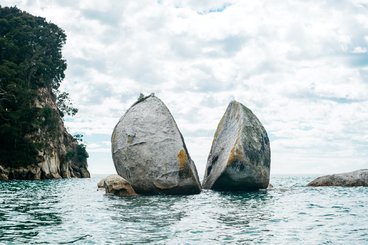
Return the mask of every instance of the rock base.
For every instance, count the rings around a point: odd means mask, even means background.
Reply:
[[[50,179],[73,178],[90,178],[90,174],[88,170],[84,168],[72,168],[67,170],[67,172],[58,170],[56,171],[51,171],[47,167],[46,169],[39,165],[30,165],[23,167],[15,167],[11,168],[9,167],[5,167],[0,165],[0,180],[10,180],[14,179],[23,180],[33,180]]]

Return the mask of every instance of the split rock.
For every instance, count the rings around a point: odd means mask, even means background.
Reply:
[[[130,108],[120,120],[113,131],[112,138],[112,152],[114,164],[118,174],[129,181],[137,193],[142,194],[195,194],[200,193],[201,187],[196,168],[194,163],[190,157],[183,138],[174,119],[165,104],[157,97],[152,94],[151,95],[140,99]]]
[[[270,145],[267,133],[261,123],[254,114],[250,110],[240,103],[236,101],[232,101],[228,106],[226,111],[218,125],[212,144],[211,150],[208,159],[203,182],[203,188],[209,189],[231,191],[254,190],[267,188],[269,183],[270,169]]]

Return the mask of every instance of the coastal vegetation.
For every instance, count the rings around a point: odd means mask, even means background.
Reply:
[[[60,84],[65,77],[64,73],[67,67],[66,61],[62,56],[62,48],[66,41],[66,33],[56,25],[47,21],[43,18],[31,15],[15,7],[0,7],[0,164],[11,167],[22,166],[39,162],[40,152],[51,151],[50,146],[53,141],[63,133],[62,117],[75,115],[78,111],[71,103],[67,92],[60,91]],[[88,156],[84,144],[78,144],[75,151],[64,155],[69,158],[76,157],[85,160]]]

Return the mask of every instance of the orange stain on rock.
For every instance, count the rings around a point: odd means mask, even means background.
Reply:
[[[184,150],[185,149],[181,149],[178,154],[179,165],[179,169],[181,170],[184,169],[185,166],[187,161],[187,155]]]
[[[230,154],[227,162],[227,166],[229,166],[233,163],[236,158],[235,153],[235,147],[233,147],[230,152]]]

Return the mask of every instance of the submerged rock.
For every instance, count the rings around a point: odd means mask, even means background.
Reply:
[[[270,172],[270,146],[268,137],[265,129],[255,115],[247,108],[239,102],[232,101],[229,105],[226,111],[218,125],[213,141],[210,153],[208,159],[203,182],[203,188],[209,189],[233,191],[240,190],[254,190],[268,187]]]
[[[319,177],[309,183],[308,186],[344,186],[348,187],[359,186],[368,186],[368,169],[362,169],[360,170],[356,170],[356,171],[338,174],[328,175]]]
[[[132,187],[129,182],[120,176],[115,174],[116,175],[111,175],[103,179],[103,186],[105,189],[106,193],[110,193],[119,196],[132,196],[137,195],[133,188]]]
[[[174,119],[168,109],[163,102],[152,94],[137,101],[125,114],[120,120],[113,131],[112,138],[112,148],[113,160],[118,174],[129,181],[137,193],[142,194],[195,194],[200,193],[201,187],[195,165],[188,152],[183,138]]]

